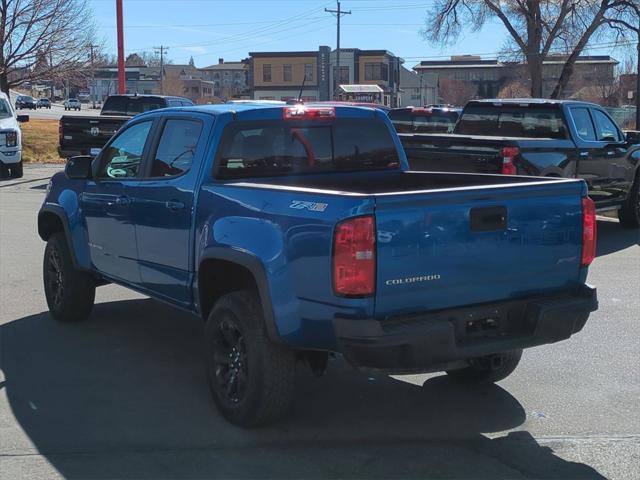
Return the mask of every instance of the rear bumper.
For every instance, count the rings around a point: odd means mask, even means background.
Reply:
[[[596,289],[585,285],[577,290],[558,295],[528,298],[386,319],[384,320],[335,318],[334,325],[341,352],[350,363],[356,366],[396,372],[429,371],[443,370],[455,363],[476,357],[557,342],[568,338],[583,328],[589,316],[598,306]]]

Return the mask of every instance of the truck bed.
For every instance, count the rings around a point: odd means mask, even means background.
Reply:
[[[286,187],[296,191],[308,189],[321,191],[322,193],[342,195],[346,194],[357,195],[407,194],[414,192],[482,187],[496,187],[569,181],[565,179],[481,174],[444,172],[402,171],[393,172],[386,171],[363,175],[362,173],[313,175],[301,176],[288,176],[250,179],[232,183],[236,185],[251,186],[266,188],[279,188]]]

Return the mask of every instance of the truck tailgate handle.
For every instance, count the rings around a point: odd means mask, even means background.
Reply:
[[[475,232],[483,232],[505,230],[507,225],[507,212],[506,207],[502,206],[494,207],[472,208],[470,214],[471,230]]]

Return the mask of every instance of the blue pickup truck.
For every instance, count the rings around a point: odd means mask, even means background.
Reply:
[[[595,255],[596,230],[595,211],[583,180],[454,173],[409,172],[403,148],[386,114],[378,109],[351,106],[246,104],[161,109],[133,117],[95,157],[74,157],[53,177],[38,218],[38,233],[46,243],[43,272],[46,297],[52,317],[62,321],[80,321],[91,315],[96,287],[114,282],[196,314],[205,320],[206,363],[212,394],[222,414],[232,423],[248,427],[266,424],[283,416],[292,402],[296,364],[303,363],[322,374],[329,356],[339,352],[353,366],[391,373],[446,371],[453,379],[469,383],[501,381],[515,369],[524,348],[561,341],[580,331],[597,304],[595,289],[585,284],[588,267]]]

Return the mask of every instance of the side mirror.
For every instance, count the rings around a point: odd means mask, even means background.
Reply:
[[[631,144],[640,144],[640,131],[635,130],[625,131],[625,137],[627,142]]]
[[[93,157],[86,155],[82,156],[76,156],[68,159],[65,169],[66,176],[71,179],[92,179],[92,165]]]
[[[20,123],[24,123],[29,122],[29,115],[17,115],[16,120]]]

